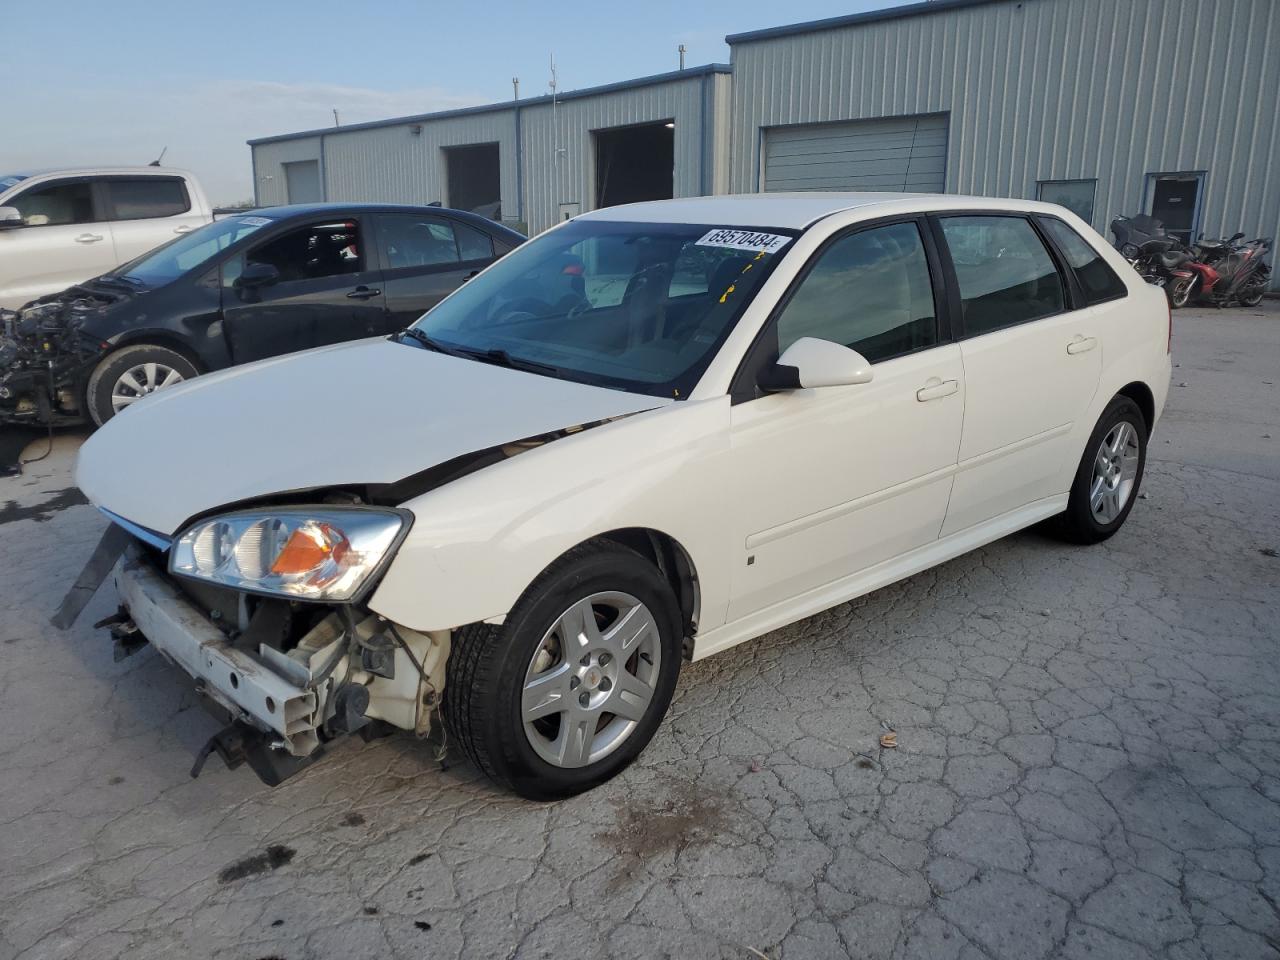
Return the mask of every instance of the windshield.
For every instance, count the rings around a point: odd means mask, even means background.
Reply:
[[[571,223],[524,244],[426,314],[414,326],[420,341],[425,334],[431,346],[577,381],[677,399],[687,395],[795,233],[767,228],[747,230],[710,225],[595,222],[589,220]]]
[[[250,215],[231,217],[204,225],[112,271],[109,276],[122,277],[152,286],[159,286],[175,280],[189,271],[199,267],[231,245],[272,222],[271,218]]]
[[[27,178],[27,175],[17,174],[12,174],[8,175],[0,174],[0,195],[8,191],[8,190]]]

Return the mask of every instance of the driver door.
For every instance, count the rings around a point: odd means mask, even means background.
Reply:
[[[238,364],[323,345],[377,335],[384,330],[384,304],[380,272],[369,263],[361,217],[343,217],[294,226],[266,240],[223,265],[223,333],[233,362]],[[247,263],[267,264],[277,269],[279,280],[267,286],[242,290],[235,282]]]
[[[746,371],[770,365],[791,343],[805,336],[835,341],[856,350],[873,363],[871,383],[757,395],[732,406],[731,449],[738,489],[735,499],[745,506],[737,517],[731,554],[734,572],[728,619],[732,621],[802,595],[933,542],[940,534],[953,479],[961,436],[965,389],[960,350],[939,322],[943,288],[930,241],[920,222],[912,219],[858,228],[830,240],[815,256],[779,306]]]

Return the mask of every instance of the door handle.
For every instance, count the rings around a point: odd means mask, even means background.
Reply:
[[[1066,350],[1069,355],[1075,355],[1084,353],[1094,349],[1097,345],[1097,338],[1091,337],[1076,336],[1073,340],[1068,343]]]
[[[194,228],[189,225],[180,225],[174,229],[173,233],[180,235],[190,233]]]
[[[77,243],[87,244],[97,242],[104,239],[102,235],[85,233],[74,238]]]
[[[473,270],[461,279],[463,283],[467,282],[479,274],[480,270]]]
[[[952,379],[943,381],[935,376],[926,381],[925,386],[916,391],[918,401],[925,402],[945,397],[954,394],[958,391],[958,380]]]
[[[381,295],[382,291],[379,289],[372,289],[366,286],[362,285],[349,292],[346,296],[350,299],[363,300],[373,298]]]

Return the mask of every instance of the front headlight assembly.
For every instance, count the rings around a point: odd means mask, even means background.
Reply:
[[[172,573],[241,590],[310,601],[347,601],[358,595],[401,540],[412,520],[406,511],[374,508],[317,506],[240,512],[204,519],[183,532],[170,549],[169,569]]]

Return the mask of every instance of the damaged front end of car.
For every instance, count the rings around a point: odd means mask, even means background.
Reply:
[[[0,310],[0,424],[55,426],[83,421],[84,386],[94,365],[109,345],[86,333],[83,325],[118,301],[116,295],[77,287],[70,291],[37,300],[17,311]]]

